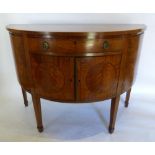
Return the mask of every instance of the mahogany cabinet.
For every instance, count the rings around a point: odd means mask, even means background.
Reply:
[[[41,110],[40,98],[48,99],[53,101],[64,102],[68,102],[77,104],[82,103],[99,101],[103,101],[107,99],[111,99],[110,121],[109,126],[109,132],[112,133],[114,129],[117,112],[119,104],[119,99],[121,94],[127,92],[125,106],[128,106],[131,89],[134,82],[137,69],[137,65],[143,34],[145,29],[145,25],[123,25],[117,24],[119,25],[8,25],[7,28],[10,34],[11,41],[15,62],[18,80],[22,89],[25,106],[28,106],[26,92],[31,93],[35,112],[38,130],[42,133],[43,129]]]

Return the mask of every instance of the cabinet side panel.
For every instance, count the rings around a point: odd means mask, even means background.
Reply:
[[[21,35],[14,35],[10,34],[10,36],[12,47],[13,53],[16,69],[16,71],[18,79],[19,82],[22,87],[27,90],[30,90],[31,86],[31,82],[29,81],[31,81],[28,73],[26,60],[25,55],[24,45],[23,36]]]
[[[133,85],[136,78],[138,62],[141,48],[141,46],[143,35],[138,35],[140,36],[133,36],[128,38],[128,47],[126,59],[126,63],[124,67],[125,67],[124,76],[124,81],[122,85],[122,93],[124,93],[124,92],[129,90],[132,86]]]

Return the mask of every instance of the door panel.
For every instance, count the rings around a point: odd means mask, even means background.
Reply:
[[[116,93],[117,86],[119,75],[119,71],[121,59],[121,55],[119,54],[117,55],[111,55],[100,57],[92,57],[78,58],[76,62],[77,64],[77,72],[78,76],[77,83],[78,81],[77,88],[77,100],[82,101],[90,101],[101,100],[109,98],[112,98]]]
[[[37,54],[32,54],[31,56],[32,72],[35,85],[35,89],[38,94],[44,97],[50,98],[54,100],[70,101],[74,100],[74,74],[73,76],[74,70],[74,62],[72,58],[66,57],[56,57]]]

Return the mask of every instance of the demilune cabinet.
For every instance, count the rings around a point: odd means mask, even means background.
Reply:
[[[116,25],[8,25],[7,28],[9,32],[14,56],[18,80],[22,89],[25,106],[28,106],[26,92],[31,93],[35,112],[38,130],[42,133],[43,129],[41,110],[40,98],[48,99],[53,101],[74,103],[76,104],[90,102],[103,101],[107,99],[111,99],[110,121],[109,126],[109,132],[113,134],[119,102],[120,95],[126,92],[125,108],[128,106],[131,89],[135,79],[137,68],[137,64],[142,40],[145,27],[144,25],[123,25],[120,24]]]

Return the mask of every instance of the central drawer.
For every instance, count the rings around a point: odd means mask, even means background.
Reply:
[[[41,52],[46,53],[44,52],[59,53],[70,53],[68,54],[84,53],[103,52],[116,52],[121,50],[122,48],[123,50],[123,40],[122,38],[104,39],[85,39],[87,38],[82,39],[66,38],[68,39],[54,38],[28,38],[28,44],[30,53],[31,52]]]

